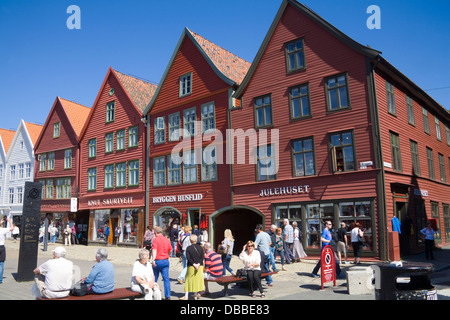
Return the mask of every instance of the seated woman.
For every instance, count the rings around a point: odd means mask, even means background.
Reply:
[[[155,283],[155,279],[152,265],[149,261],[150,257],[150,252],[146,249],[142,249],[139,253],[139,259],[134,263],[133,267],[131,283],[131,290],[135,292],[139,292],[145,294],[145,300],[161,300],[161,292],[158,285]]]
[[[261,256],[259,251],[255,250],[255,246],[253,241],[248,241],[246,245],[244,245],[243,249],[238,258],[244,262],[244,268],[247,272],[247,278],[250,289],[250,294],[254,299],[256,296],[254,293],[254,284],[255,282],[261,294],[261,298],[265,297],[261,283]]]

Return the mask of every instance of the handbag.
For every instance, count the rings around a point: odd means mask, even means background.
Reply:
[[[226,253],[226,249],[221,246],[223,245],[219,244],[217,248],[217,251],[216,252],[221,255],[225,255]]]
[[[236,272],[236,277],[241,277],[239,278],[247,279],[247,270],[242,268],[243,269],[238,269]]]

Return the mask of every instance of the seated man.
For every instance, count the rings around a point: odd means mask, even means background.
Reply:
[[[108,253],[105,248],[99,248],[96,253],[96,258],[97,264],[93,266],[91,271],[87,278],[86,278],[81,282],[88,286],[91,285],[90,288],[89,293],[98,294],[103,294],[111,292],[114,290],[115,277],[114,268],[111,262],[107,261]]]
[[[202,296],[209,296],[208,281],[206,280],[212,280],[221,277],[223,273],[223,264],[220,255],[215,252],[212,248],[210,242],[205,242],[203,247],[205,254],[205,271],[204,275],[205,283],[205,290],[202,294]]]
[[[65,248],[58,246],[53,251],[53,259],[46,262],[32,271],[36,274],[35,281],[35,286],[32,291],[36,297],[53,298],[62,298],[68,296],[73,282],[73,263],[65,258],[66,252]]]

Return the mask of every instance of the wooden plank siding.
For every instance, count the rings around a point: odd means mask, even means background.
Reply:
[[[391,184],[400,183],[410,186],[408,195],[410,204],[408,211],[414,220],[416,215],[414,203],[414,199],[424,200],[427,217],[431,219],[431,202],[439,203],[440,219],[440,230],[444,230],[443,204],[450,204],[450,157],[450,148],[446,136],[445,126],[450,126],[448,120],[440,116],[433,107],[429,106],[427,102],[417,98],[415,92],[403,87],[390,77],[381,71],[377,71],[375,75],[380,124],[380,129],[384,162],[393,163],[390,140],[390,132],[398,134],[400,143],[402,171],[398,171],[393,168],[385,167],[385,181],[387,193],[386,203],[388,222],[392,219],[395,213],[394,200],[392,193]],[[386,85],[386,80],[394,85],[396,114],[388,113]],[[417,142],[419,155],[420,169],[420,175],[413,174],[413,166],[410,145],[410,140]],[[430,179],[429,174],[427,156],[427,147],[432,149],[433,153],[435,179]],[[407,95],[413,99],[414,125],[409,124],[408,119],[406,99]],[[440,182],[440,171],[438,153],[444,156],[446,182]],[[425,133],[422,111],[422,107],[427,108],[430,134]],[[440,124],[441,142],[437,139],[435,123],[435,116],[439,119]],[[427,191],[428,196],[419,196],[414,194],[415,189]],[[449,243],[450,239],[445,239],[445,232],[442,231],[441,243]],[[417,240],[417,228],[416,221],[413,221],[414,227],[414,240]],[[392,230],[392,224],[388,223],[389,229]]]
[[[134,106],[130,99],[112,71],[109,75],[104,84],[94,106],[80,142],[81,161],[80,172],[80,210],[89,208],[87,202],[92,199],[96,199],[106,197],[124,197],[145,192],[145,153],[146,129],[144,125],[141,121],[141,116],[138,110]],[[104,170],[105,165],[127,162],[134,160],[139,160],[139,186],[128,186],[128,166],[127,164],[126,187],[116,187],[109,189],[104,189]],[[97,167],[97,189],[94,191],[88,191],[88,169]],[[129,128],[138,126],[138,147],[129,147]],[[115,120],[106,124],[106,107],[108,103],[115,100]],[[114,132],[113,152],[105,154],[105,135],[110,132]],[[117,132],[121,130],[126,130],[125,141],[125,150],[116,150],[117,142]],[[89,139],[97,138],[97,144],[96,157],[89,159]],[[145,205],[144,196],[134,195],[138,201],[128,204],[121,205],[123,207],[136,207]],[[110,89],[114,87],[114,94],[110,96]],[[116,181],[115,170],[114,172],[114,187]]]
[[[263,199],[259,199],[259,189],[298,184],[311,186],[310,194],[297,197],[285,196],[273,201],[289,202],[298,201],[316,201],[371,197],[376,198],[376,186],[375,181],[378,171],[374,166],[359,170],[359,162],[374,161],[373,141],[368,96],[366,62],[365,56],[346,45],[292,6],[288,4],[243,95],[243,108],[231,112],[233,129],[240,128],[246,130],[255,127],[254,116],[254,98],[266,94],[272,94],[273,126],[268,129],[279,129],[279,168],[276,181],[257,182],[255,164],[234,164],[233,169],[234,204],[250,205],[260,209],[266,216],[271,217],[271,206]],[[354,172],[332,173],[329,148],[329,133],[352,130],[354,134],[355,162],[357,168]],[[303,177],[293,177],[291,143],[292,139],[313,137],[314,143],[316,175]],[[324,77],[347,73],[351,108],[344,110],[332,112],[327,111]],[[299,120],[290,120],[289,87],[309,83],[310,97],[311,117]],[[304,39],[306,69],[290,74],[286,74],[285,44],[300,38]],[[265,220],[267,228],[273,222],[270,218]]]
[[[182,138],[178,141],[169,141],[168,124],[169,115],[179,111],[180,117],[180,129],[184,128],[183,117],[183,111],[195,107],[197,123],[196,132],[198,137],[190,139],[192,149],[207,146],[211,144],[206,135],[202,142],[201,115],[201,106],[206,103],[214,102],[215,110],[215,128],[222,133],[224,144],[218,146],[225,152],[226,129],[228,128],[228,102],[230,86],[221,79],[211,67],[190,38],[186,36],[172,64],[165,80],[161,85],[161,89],[150,112],[151,120],[149,127],[151,140],[149,153],[150,161],[149,187],[150,191],[149,208],[150,224],[154,224],[154,214],[166,207],[173,207],[182,214],[186,214],[189,208],[200,208],[202,214],[210,215],[218,209],[231,205],[230,172],[229,165],[217,164],[217,180],[202,182],[201,173],[201,163],[197,165],[197,183],[183,183],[183,168],[181,164],[181,185],[168,185],[167,157],[180,142],[189,138]],[[165,156],[166,178],[165,186],[154,186],[153,175],[154,158]],[[152,199],[163,196],[182,195],[187,194],[202,194],[202,200],[170,203],[153,203]],[[179,97],[180,76],[184,75],[192,71],[192,92],[189,96]],[[155,122],[158,117],[165,117],[165,143],[155,144],[154,136]],[[194,145],[196,138],[200,142]],[[197,156],[197,161],[201,160]]]

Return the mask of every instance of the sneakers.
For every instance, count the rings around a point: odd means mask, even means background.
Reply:
[[[319,276],[317,274],[311,273],[311,277],[315,278],[319,278]]]
[[[180,284],[184,284],[183,280],[179,278],[177,278],[177,280]]]

